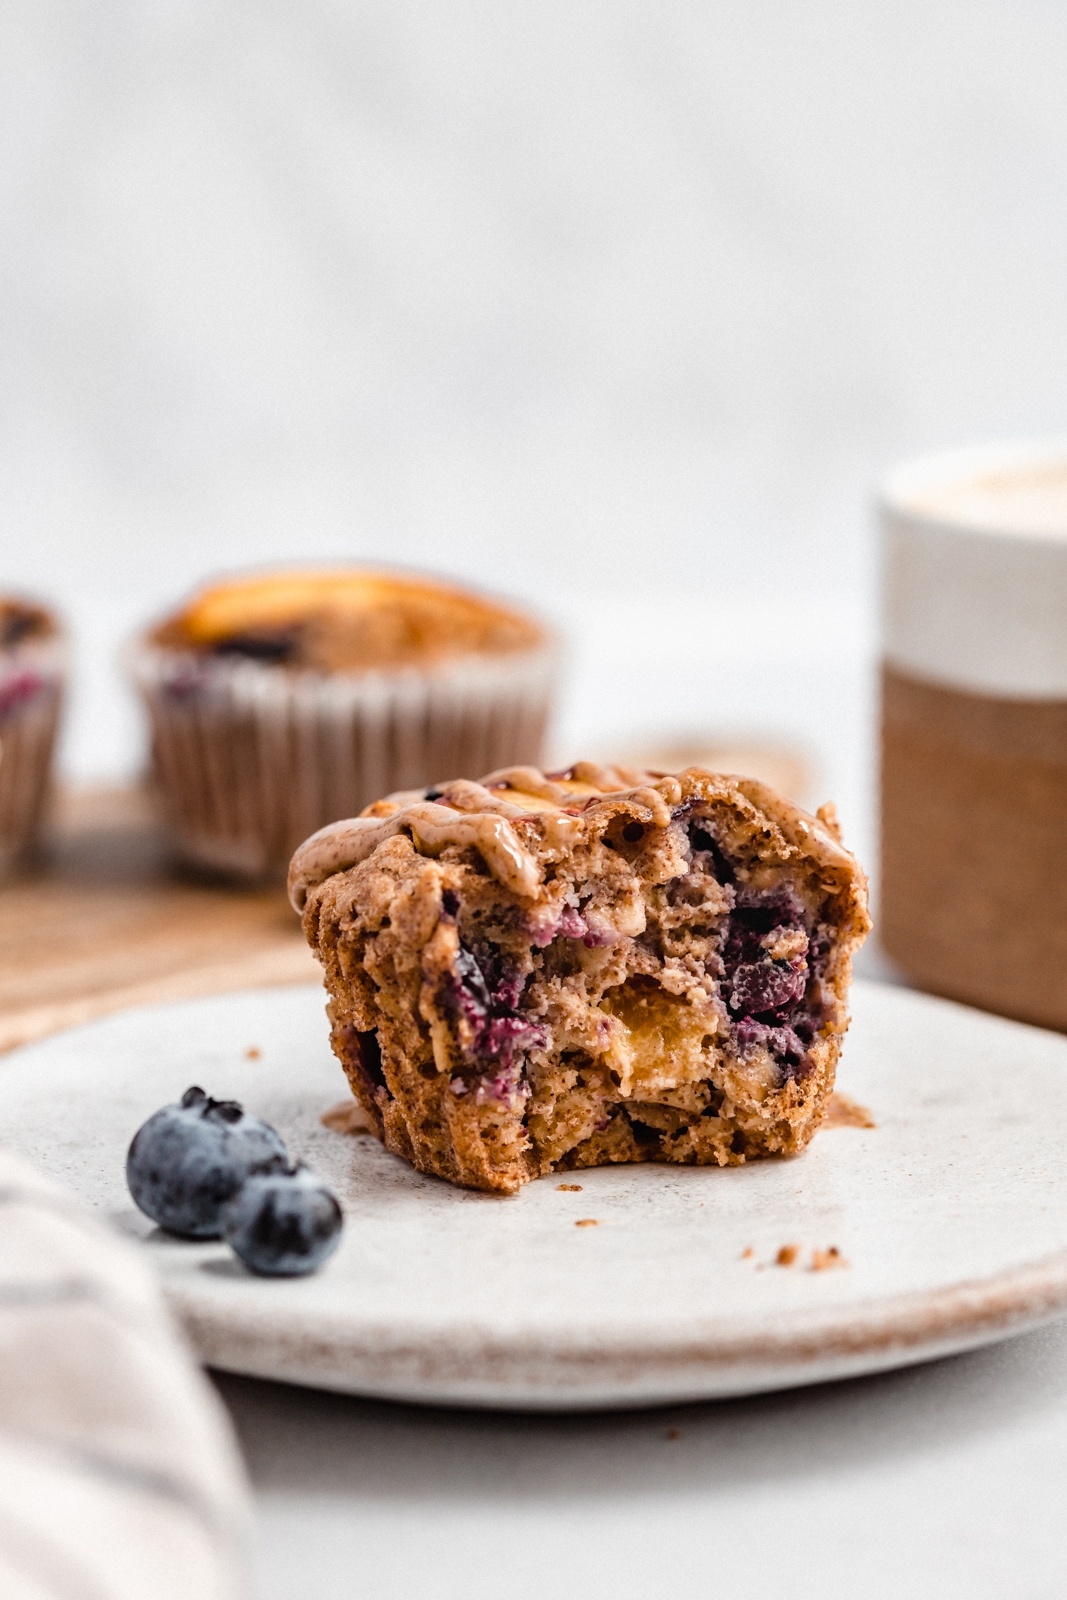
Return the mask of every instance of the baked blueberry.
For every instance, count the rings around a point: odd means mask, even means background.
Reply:
[[[222,1234],[244,1265],[259,1275],[294,1276],[312,1272],[331,1255],[339,1243],[343,1220],[340,1206],[331,1191],[302,1164],[288,1170],[249,1178],[223,1211]]]
[[[284,665],[291,663],[297,657],[300,646],[300,632],[299,628],[279,629],[264,628],[231,634],[215,642],[212,648],[216,655],[243,657],[263,662]]]
[[[206,1239],[220,1237],[222,1209],[250,1176],[288,1169],[289,1157],[280,1135],[264,1121],[246,1115],[238,1102],[213,1100],[200,1087],[190,1087],[178,1103],[164,1107],[147,1120],[133,1138],[126,1159],[127,1184],[136,1205],[160,1227],[184,1237]]]

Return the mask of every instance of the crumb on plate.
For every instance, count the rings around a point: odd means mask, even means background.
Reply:
[[[823,1128],[850,1127],[872,1129],[877,1126],[870,1111],[859,1102],[840,1092],[834,1092],[830,1097],[823,1124]]]
[[[354,1099],[338,1103],[327,1110],[320,1117],[321,1124],[332,1131],[352,1136],[375,1135],[375,1130],[362,1106]]]

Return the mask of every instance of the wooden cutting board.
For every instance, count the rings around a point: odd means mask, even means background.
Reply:
[[[171,865],[144,793],[133,788],[69,791],[59,794],[52,837],[39,865],[0,884],[0,1051],[130,1006],[254,987],[317,981],[321,976],[282,888],[240,889],[185,873]]]

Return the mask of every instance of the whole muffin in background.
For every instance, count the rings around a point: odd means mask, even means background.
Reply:
[[[517,609],[446,583],[396,573],[343,569],[286,571],[242,577],[207,587],[178,611],[150,628],[134,645],[132,671],[152,723],[152,770],[168,831],[179,854],[192,864],[250,878],[281,876],[301,839],[336,817],[352,814],[390,789],[424,786],[447,774],[539,759],[557,655],[553,638],[540,622]]]
[[[64,650],[61,628],[54,614],[38,603],[11,596],[0,596],[0,872],[6,871],[29,852],[38,836],[49,793],[53,753],[62,697]]]

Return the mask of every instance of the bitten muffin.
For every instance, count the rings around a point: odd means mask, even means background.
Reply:
[[[40,831],[49,791],[53,753],[61,706],[64,654],[61,632],[56,616],[41,605],[21,599],[0,597],[0,872],[11,868],[30,851]]]
[[[390,788],[426,784],[442,773],[540,757],[555,658],[554,641],[540,622],[508,606],[444,583],[389,573],[342,569],[257,575],[214,585],[148,631],[133,648],[133,672],[152,723],[152,768],[166,823],[179,855],[200,866],[249,877],[281,876],[298,841],[333,817],[353,813]]]
[[[526,766],[388,798],[306,840],[290,864],[290,896],[326,975],[332,1043],[356,1095],[388,1148],[425,1171],[474,1188],[508,1193],[541,1174],[617,1162],[652,1161],[728,1165],[802,1150],[824,1114],[845,1029],[852,955],[869,930],[864,874],[841,842],[831,808],[811,817],[758,782],[694,769],[670,776],[580,765],[549,776]]]

